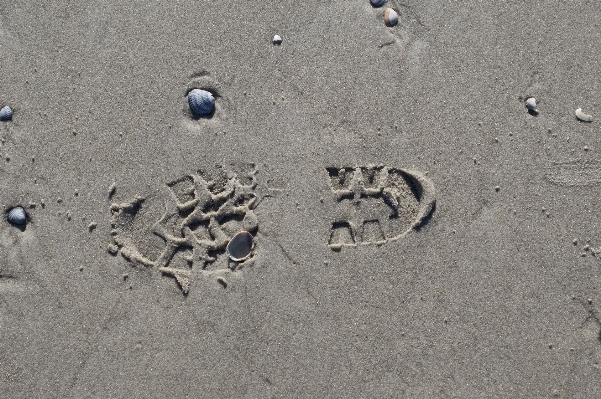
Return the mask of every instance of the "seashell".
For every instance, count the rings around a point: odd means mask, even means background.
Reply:
[[[525,105],[528,110],[535,112],[537,112],[537,107],[536,100],[534,97],[530,97],[525,101]]]
[[[277,44],[278,45],[282,43],[282,39],[281,36],[277,35],[276,34],[273,38],[273,44]]]
[[[0,121],[8,121],[12,119],[12,117],[13,113],[11,108],[7,105],[0,109]]]
[[[384,13],[384,21],[386,26],[390,27],[394,27],[398,22],[398,15],[395,10],[391,8],[387,8]]]
[[[243,231],[236,234],[229,242],[226,248],[226,251],[230,259],[236,262],[240,262],[246,260],[251,254],[254,247],[254,238],[248,231]]]
[[[578,108],[575,112],[576,116],[580,121],[587,122],[592,122],[593,118],[592,115],[586,114],[583,112],[581,108]]]
[[[387,0],[370,0],[371,5],[374,7],[380,7],[387,3]]]
[[[12,224],[18,225],[22,225],[26,223],[27,216],[26,215],[25,211],[22,207],[18,206],[13,208],[8,212],[7,217],[8,222]]]
[[[209,115],[213,113],[214,109],[215,99],[212,93],[208,91],[200,89],[194,89],[188,93],[188,101],[190,109],[194,115],[203,116]]]

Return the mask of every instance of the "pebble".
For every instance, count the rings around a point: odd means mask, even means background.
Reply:
[[[277,35],[276,34],[273,38],[273,44],[274,44],[278,45],[282,43],[282,39],[281,36]]]
[[[115,255],[116,255],[119,249],[117,245],[113,244],[109,244],[107,247],[107,250],[110,254]]]

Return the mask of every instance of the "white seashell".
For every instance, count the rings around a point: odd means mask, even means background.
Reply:
[[[12,224],[21,225],[25,224],[27,217],[25,212],[23,208],[19,206],[13,208],[8,212],[7,217],[8,222]]]
[[[370,0],[371,5],[374,7],[380,7],[387,3],[387,0]]]
[[[226,252],[231,259],[236,262],[240,262],[246,260],[251,254],[254,247],[254,238],[248,231],[243,231],[236,234],[229,242],[226,248]]]
[[[215,99],[212,93],[208,91],[199,89],[194,89],[188,93],[188,101],[190,109],[194,115],[203,116],[209,115],[213,113],[215,103]]]
[[[3,107],[0,110],[0,121],[8,121],[12,119],[12,117],[13,113],[11,108],[8,105]]]
[[[536,100],[534,97],[530,97],[525,101],[525,105],[528,110],[535,112],[537,112],[537,107]]]
[[[592,122],[593,118],[592,115],[586,114],[583,112],[581,108],[577,108],[575,112],[577,118],[581,121],[588,122]]]
[[[391,8],[387,8],[384,13],[384,21],[387,27],[394,27],[398,22],[398,15],[395,10]]]
[[[278,45],[282,43],[282,40],[281,36],[277,35],[276,34],[273,38],[273,44],[278,44]]]

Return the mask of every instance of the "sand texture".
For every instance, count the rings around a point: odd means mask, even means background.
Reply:
[[[4,215],[17,205],[26,209],[27,223],[19,227],[0,219],[0,396],[7,398],[514,398],[601,398],[601,11],[595,1],[390,1],[377,9],[367,0],[299,1],[55,1],[42,2],[0,1],[0,108],[10,105],[13,119],[0,122],[0,205]],[[242,230],[254,235],[252,256],[243,262],[232,261],[225,250],[231,238]],[[193,89],[209,90],[216,100],[213,113],[199,116],[191,113],[186,94]],[[398,25],[387,28],[382,17],[387,6],[398,12]],[[536,97],[536,112],[524,106],[529,97]],[[590,123],[576,117],[577,108],[592,117]]]

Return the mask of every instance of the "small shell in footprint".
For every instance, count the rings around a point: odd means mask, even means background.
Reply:
[[[8,121],[12,119],[12,117],[13,113],[11,107],[7,105],[0,109],[0,121]]]
[[[251,254],[254,247],[254,238],[248,231],[243,231],[236,234],[229,242],[226,248],[226,252],[231,259],[236,262],[240,262],[246,260]]]
[[[576,116],[580,121],[587,122],[591,122],[593,119],[592,115],[586,114],[583,112],[581,108],[577,108],[575,112]]]
[[[384,13],[384,21],[387,27],[394,27],[398,22],[398,15],[395,10],[391,8],[387,8]]]
[[[13,208],[8,212],[7,217],[8,222],[12,224],[18,225],[22,225],[26,223],[27,216],[26,215],[25,211],[22,207],[18,206]]]
[[[188,101],[190,109],[194,115],[200,116],[204,116],[212,114],[214,110],[215,99],[212,93],[206,90],[194,89],[188,93]]]

